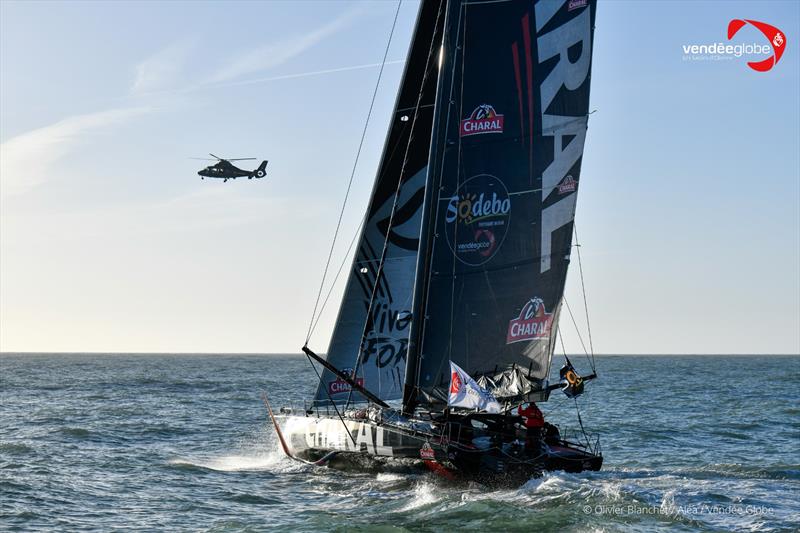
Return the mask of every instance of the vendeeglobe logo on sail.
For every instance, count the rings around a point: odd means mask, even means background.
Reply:
[[[481,104],[471,113],[469,117],[461,121],[460,136],[463,137],[480,134],[493,133],[503,133],[504,115],[498,114],[492,105],[486,104]]]
[[[546,312],[544,301],[539,297],[534,297],[529,300],[521,310],[519,316],[509,322],[507,334],[506,344],[529,340],[540,340],[549,339],[554,314]]]
[[[487,262],[496,254],[506,235],[511,207],[511,201],[504,183],[494,176],[483,174],[467,179],[449,199],[445,215],[447,227],[446,233],[449,245],[458,260],[468,265],[477,266]]]

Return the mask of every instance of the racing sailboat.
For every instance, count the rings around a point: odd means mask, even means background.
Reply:
[[[302,409],[285,407],[272,417],[285,452],[295,459],[321,464],[356,458],[384,462],[398,459],[422,464],[443,475],[483,480],[522,481],[547,469],[596,470],[603,464],[598,442],[566,440],[551,425],[534,447],[527,443],[516,408],[524,403],[545,401],[558,388],[575,397],[594,374],[582,378],[568,360],[555,384],[549,380],[572,245],[574,217],[588,117],[591,59],[596,1],[586,0],[422,0],[388,135],[327,355],[319,356],[306,344],[302,349],[310,359],[324,367],[314,399]],[[475,393],[491,400],[499,408],[487,409],[452,401],[466,385],[464,375]]]

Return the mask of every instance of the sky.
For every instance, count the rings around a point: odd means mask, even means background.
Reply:
[[[396,7],[396,2],[20,2],[0,1],[0,351],[265,353],[296,352],[302,346]],[[800,2],[599,1],[593,62],[591,108],[576,219],[594,349],[604,354],[688,354],[800,353]],[[367,204],[419,3],[404,1],[400,12],[333,263],[338,266]],[[728,22],[735,18],[761,20],[783,30],[787,51],[770,72],[755,72],[741,58],[706,60],[684,58],[683,45],[725,42]],[[224,156],[270,159],[268,180],[225,182],[198,179],[199,158],[210,152]],[[323,352],[330,335],[343,285],[338,283],[310,345]],[[580,281],[573,261],[566,294],[576,313],[581,309]],[[765,37],[748,25],[731,42],[764,44]],[[564,328],[567,352],[582,351],[575,332]]]

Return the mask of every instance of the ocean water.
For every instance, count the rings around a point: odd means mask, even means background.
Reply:
[[[605,460],[603,471],[580,474],[551,473],[515,489],[495,490],[440,481],[429,474],[364,474],[303,465],[282,456],[259,394],[267,389],[274,406],[307,398],[316,380],[306,360],[297,356],[81,355],[24,355],[0,354],[0,530],[39,531],[63,530],[344,531],[735,531],[800,531],[800,357],[598,357],[599,379],[590,383],[578,403],[586,430],[600,434]],[[576,428],[575,404],[558,393],[542,407],[547,419],[565,428]]]

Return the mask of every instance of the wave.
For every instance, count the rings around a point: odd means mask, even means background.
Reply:
[[[182,466],[187,466],[223,472],[252,471],[256,471],[273,470],[273,467],[282,461],[282,457],[273,452],[262,455],[227,455],[202,459],[191,459],[179,458],[168,461],[168,464]]]
[[[59,429],[60,433],[68,436],[77,438],[82,439],[86,439],[90,438],[93,434],[93,432],[87,429],[78,427],[63,427]]]
[[[402,512],[405,512],[429,506],[439,501],[443,495],[435,483],[432,483],[428,481],[421,481],[415,485],[413,492],[410,496],[410,501],[398,510]]]
[[[785,464],[781,463],[767,466],[757,465],[747,465],[739,463],[715,463],[694,468],[680,469],[674,472],[675,475],[693,475],[695,477],[715,479],[720,478],[751,479],[768,479],[777,480],[800,479],[800,464]]]
[[[376,477],[376,481],[390,483],[388,482],[406,481],[409,477],[408,475],[404,475],[393,473],[378,473]]]
[[[229,500],[238,503],[257,505],[281,505],[283,502],[279,499],[266,497],[253,494],[242,493],[240,494],[230,494],[225,498]]]
[[[11,443],[5,442],[0,444],[0,453],[3,453],[11,455],[19,455],[31,453],[35,450],[32,447],[25,444],[19,443]]]

